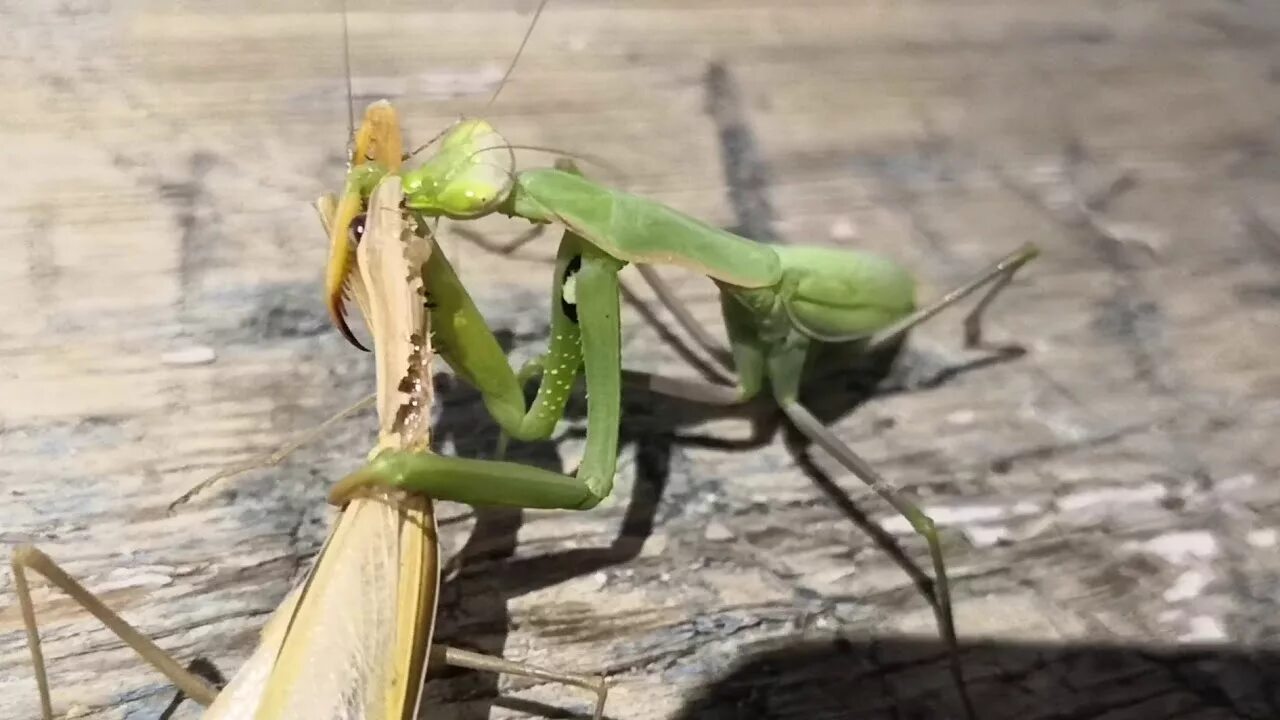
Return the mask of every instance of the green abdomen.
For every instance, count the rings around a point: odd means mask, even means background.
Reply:
[[[915,281],[904,268],[880,256],[847,249],[787,246],[774,248],[782,262],[782,293],[791,311],[807,328],[826,336],[849,337],[871,334],[915,310]]]

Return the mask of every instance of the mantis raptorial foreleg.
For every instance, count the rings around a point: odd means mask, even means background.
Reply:
[[[297,450],[323,437],[333,426],[352,415],[373,406],[377,398],[376,394],[371,393],[331,416],[315,427],[303,432],[272,452],[228,467],[198,482],[173,501],[168,508],[171,512],[214,485],[255,470],[276,466]],[[356,140],[360,147],[371,146],[365,152],[381,151],[394,153],[398,151],[398,126],[392,130],[381,126],[386,120],[375,114],[370,117],[378,123],[367,123],[360,128],[364,140]],[[335,198],[330,195],[318,199],[317,207],[327,235],[336,214],[341,211]],[[388,142],[385,138],[395,134],[397,141]],[[390,144],[385,148],[379,148],[379,144]]]
[[[329,495],[338,504],[363,485],[388,482],[435,498],[467,503],[521,507],[583,509],[591,507],[610,494],[616,466],[621,384],[618,272],[623,264],[567,232],[558,255],[552,301],[551,343],[541,360],[540,388],[531,406],[525,403],[521,374],[512,370],[504,352],[442,253],[433,253],[426,267],[427,286],[431,288],[432,316],[437,351],[468,382],[478,388],[491,415],[508,435],[524,440],[549,438],[561,416],[580,368],[585,371],[587,391],[592,401],[588,411],[586,449],[575,477],[514,463],[439,456],[431,453],[387,452],[339,483]]]

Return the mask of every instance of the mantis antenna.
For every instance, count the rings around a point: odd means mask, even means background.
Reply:
[[[485,151],[498,149],[523,150],[551,154],[580,161],[598,168],[616,176],[625,176],[624,172],[617,166],[600,156],[581,152],[572,152],[550,146],[523,144],[509,144],[498,146],[482,147],[472,152],[469,157],[473,157]]]
[[[350,53],[349,27],[347,13],[346,0],[340,0],[342,15],[343,64],[348,115],[348,155],[350,156],[355,135],[353,87],[351,68]]]
[[[512,74],[531,36],[540,16],[549,0],[541,0],[525,33],[517,50],[493,94],[485,106],[485,113],[493,105]]]
[[[497,99],[510,78],[530,38],[538,20],[549,0],[541,0],[534,13],[533,17],[524,34],[515,54],[512,58],[492,95],[484,106],[484,112],[487,112]],[[450,128],[445,128],[426,142],[416,147],[405,156],[412,157],[433,144],[449,132]],[[344,15],[344,30],[345,28],[345,13]],[[348,72],[348,80],[350,76]]]
[[[347,138],[356,137],[356,101],[355,92],[351,92],[351,30],[347,26],[347,0],[342,0],[342,40],[342,73],[347,79]]]

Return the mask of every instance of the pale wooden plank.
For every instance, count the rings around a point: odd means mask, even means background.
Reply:
[[[1046,251],[995,314],[991,334],[1023,341],[1027,357],[874,399],[836,422],[837,431],[927,505],[947,529],[964,634],[985,717],[1265,717],[1276,662],[1248,655],[1276,642],[1277,314],[1276,37],[1280,13],[1266,3],[948,2],[554,2],[512,81],[492,108],[483,107],[527,21],[530,3],[395,1],[352,5],[352,66],[360,99],[391,95],[421,140],[458,113],[486,112],[512,141],[592,153],[621,169],[596,174],[716,222],[786,241],[857,245],[890,254],[918,271],[926,289],[940,290],[1028,238]],[[181,659],[202,655],[230,674],[247,655],[263,620],[325,537],[324,486],[364,456],[374,424],[359,418],[293,460],[168,518],[163,506],[198,477],[310,427],[371,388],[372,366],[329,330],[319,299],[324,242],[307,202],[340,181],[346,113],[337,4],[293,1],[266,8],[244,1],[11,7],[3,79],[9,171],[0,180],[5,330],[0,336],[5,547],[35,541]],[[953,705],[927,608],[903,575],[802,473],[780,437],[743,451],[672,441],[671,435],[746,439],[746,419],[636,398],[616,496],[591,514],[527,513],[519,528],[500,512],[448,526],[449,552],[470,544],[461,574],[445,585],[443,634],[475,648],[616,677],[610,717],[848,717],[852,711],[936,714]],[[102,718],[157,716],[173,692],[74,607],[42,592],[42,619],[59,708]],[[517,359],[537,353],[544,330],[549,241],[512,259],[494,259],[461,242],[446,245],[495,326],[515,333]],[[586,700],[561,687],[466,676],[434,681],[429,690],[445,717],[524,717],[523,710],[584,709]],[[0,717],[35,717],[37,704],[8,574],[0,582]],[[493,430],[469,391],[445,384],[440,436],[464,453],[488,452]],[[923,327],[896,376],[918,381],[966,361],[954,323]],[[624,336],[632,367],[693,374],[631,310]],[[727,162],[713,101],[743,121],[752,152]],[[560,444],[529,447],[523,459],[571,467],[579,450],[574,421]],[[1126,172],[1136,185],[1089,216],[1072,204]],[[716,321],[712,286],[671,272],[697,316]],[[921,558],[923,548],[852,480],[838,482]],[[744,167],[763,169],[762,189],[729,191]],[[211,364],[175,365],[171,353],[213,351]],[[713,65],[734,93],[709,97]],[[1198,656],[1175,644],[1213,640]]]

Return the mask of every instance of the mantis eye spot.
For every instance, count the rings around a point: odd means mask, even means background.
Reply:
[[[348,230],[349,238],[353,243],[358,245],[364,235],[366,227],[366,215],[362,213],[355,216],[350,223]]]

